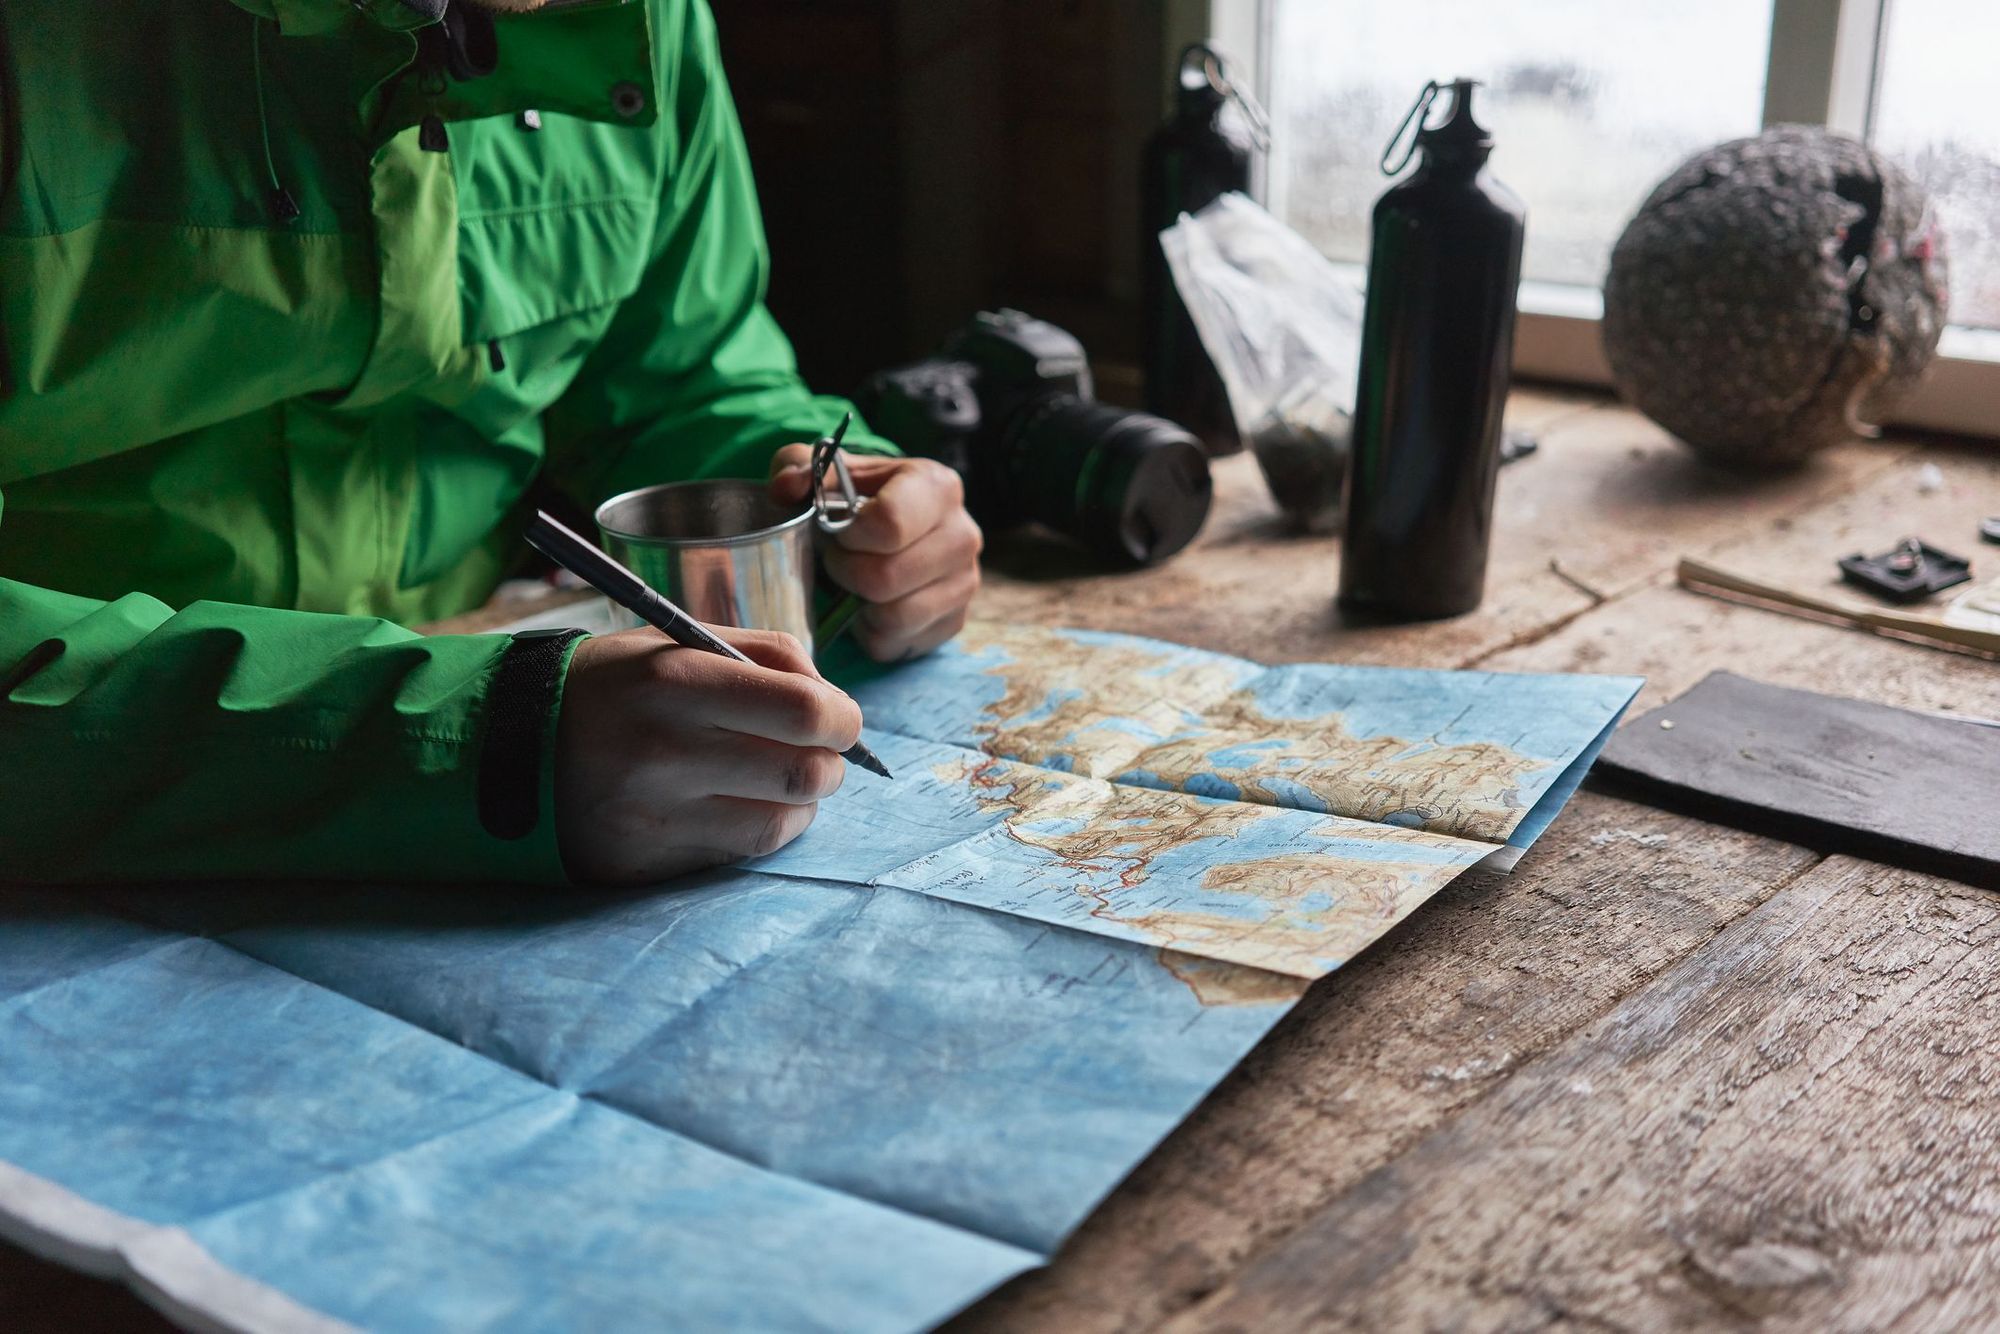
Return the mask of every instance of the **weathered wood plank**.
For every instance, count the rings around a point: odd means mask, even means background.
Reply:
[[[1736,606],[1670,586],[1656,586],[1621,597],[1533,643],[1493,653],[1478,664],[1498,670],[1636,672],[1649,678],[1635,713],[1677,694],[1721,666],[1763,680],[1910,707],[1957,711],[1973,716],[2000,717],[2000,670],[1994,664],[1758,609]],[[1894,458],[1848,491],[1793,513],[1770,518],[1711,548],[1689,543],[1668,553],[1669,566],[1682,555],[1698,555],[1745,574],[1863,605],[1878,605],[1840,586],[1834,558],[1853,550],[1880,551],[1907,534],[1921,534],[1973,558],[1977,577],[2000,575],[2000,551],[1976,540],[1977,520],[2000,506],[2000,451],[1931,443]],[[1920,485],[1926,464],[1937,468],[1935,488]]]
[[[1507,427],[1532,433],[1539,438],[1558,423],[1604,406],[1611,401],[1603,393],[1569,386],[1536,383],[1516,385],[1509,393],[1505,409],[1505,423]]]
[[[1631,710],[1635,715],[1679,694],[1713,670],[1725,668],[1760,680],[1907,707],[1954,711],[1975,717],[2000,717],[2000,667],[1986,661],[1722,602],[1676,588],[1649,588],[1601,607],[1539,642],[1483,658],[1478,665],[1500,671],[1630,672],[1647,676],[1647,684]]]
[[[1916,449],[1906,439],[1844,443],[1817,454],[1799,469],[1776,474],[1737,474],[1707,465],[1640,413],[1621,405],[1609,404],[1596,411],[1563,419],[1545,433],[1542,454],[1521,464],[1517,486],[1522,491],[1500,515],[1506,523],[1532,525],[1547,555],[1567,575],[1601,597],[1611,598],[1672,570],[1680,555],[1706,550],[1844,494],[1901,466]]]
[[[1807,851],[1605,797],[1584,793],[1511,877],[1475,877],[1454,886],[1354,963],[1315,987],[1293,1013],[1075,1236],[1050,1269],[1024,1278],[957,1321],[958,1330],[1045,1329],[1088,1331],[1148,1328],[1218,1285],[1250,1254],[1273,1241],[1541,1053],[1702,944],[1815,860]]]
[[[1838,857],[1799,879],[1572,1040],[1530,1066],[1305,1224],[1181,1322],[1186,1329],[1423,1328],[1514,1329],[1557,1324],[1609,1328],[1858,1330],[1991,1327],[2000,1317],[2000,1287],[1986,1277],[2000,1256],[2000,926],[2000,895]]]
[[[2000,450],[1991,445],[1937,441],[1909,453],[1849,489],[1786,520],[1758,525],[1710,551],[1684,550],[1676,554],[1699,555],[1727,569],[1853,607],[1877,610],[1883,603],[1841,581],[1835,560],[1855,552],[1878,555],[1909,535],[1971,559],[1975,578],[2000,577],[2000,549],[1981,541],[1977,529],[1980,519],[2000,511]]]

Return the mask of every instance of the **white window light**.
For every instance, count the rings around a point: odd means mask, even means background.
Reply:
[[[1441,0],[1383,5],[1341,0],[1169,0],[1169,30],[1212,39],[1273,111],[1279,140],[1260,184],[1266,203],[1343,262],[1365,261],[1367,208],[1388,182],[1368,174],[1386,132],[1425,79],[1503,67],[1512,86],[1489,89],[1496,110],[1516,111],[1514,126],[1502,125],[1495,169],[1530,200],[1529,247],[1516,343],[1516,370],[1525,375],[1592,385],[1611,383],[1598,334],[1602,264],[1619,229],[1653,182],[1698,147],[1781,122],[1816,123],[1875,142],[1926,183],[1942,212],[1952,266],[1953,320],[1925,382],[1893,415],[1894,424],[2000,437],[2000,122],[1982,104],[1991,86],[1982,71],[2000,45],[2000,2],[1977,0],[1687,0],[1617,6],[1597,0]],[[1570,153],[1590,161],[1590,171],[1563,173]],[[1523,151],[1523,120],[1535,125],[1535,151]]]

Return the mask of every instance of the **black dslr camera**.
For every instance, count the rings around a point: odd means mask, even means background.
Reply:
[[[940,460],[962,476],[973,517],[992,529],[1036,520],[1125,565],[1151,565],[1181,550],[1198,532],[1210,506],[1212,483],[1205,451],[1189,433],[1165,419],[1095,403],[1085,350],[1069,332],[1016,311],[982,312],[946,341],[939,356],[873,375],[855,398],[871,426],[911,454]]]

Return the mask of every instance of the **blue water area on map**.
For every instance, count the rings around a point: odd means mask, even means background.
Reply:
[[[1135,828],[1129,840],[1097,838],[1100,849],[1088,862],[1058,860],[1022,840],[1021,834],[1059,833],[1033,824],[994,830],[882,876],[877,883],[909,889],[1113,939],[1162,945],[1173,939],[1152,921],[1156,913],[1198,914],[1216,929],[1187,947],[1222,960],[1315,976],[1345,963],[1345,941],[1330,940],[1325,951],[1312,951],[1310,914],[1342,899],[1345,874],[1356,873],[1372,887],[1385,875],[1406,885],[1417,902],[1481,859],[1485,846],[1441,837],[1429,844],[1392,841],[1369,834],[1374,826],[1342,821],[1343,833],[1327,836],[1328,817],[1267,807],[1269,818],[1232,836],[1191,837],[1163,849],[1149,830]],[[1209,888],[1204,879],[1216,865],[1296,857],[1323,867],[1313,890],[1277,901],[1233,888]],[[1268,951],[1264,927],[1275,921],[1302,950],[1286,944],[1283,967]]]
[[[839,792],[821,804],[819,815],[806,833],[778,853],[750,863],[762,870],[865,884],[880,873],[1001,824],[1005,812],[980,801],[956,775],[984,758],[973,751],[871,729],[866,740],[896,776],[887,781],[850,765]]]
[[[977,750],[979,746],[978,724],[1006,695],[1006,682],[991,670],[1012,661],[999,647],[970,652],[955,644],[917,661],[892,668],[857,663],[833,675],[860,704],[870,729]]]
[[[1364,740],[1386,736],[1412,739],[1414,745],[1495,744],[1521,755],[1556,762],[1573,758],[1598,730],[1607,711],[1622,709],[1641,682],[1632,677],[1468,672],[1321,664],[1302,664],[1272,668],[1249,682],[1259,710],[1275,720],[1315,720],[1337,715],[1348,733]]]
[[[872,727],[973,749],[979,748],[994,711],[1006,694],[1007,682],[997,669],[1015,667],[1013,655],[1001,644],[969,649],[953,644],[926,658],[890,671],[852,667],[840,678],[861,705]],[[1140,679],[1158,680],[1164,716],[1195,724],[1203,699],[1178,693],[1176,687],[1189,671],[1203,666],[1217,672],[1216,682],[1225,687],[1249,682],[1266,669],[1256,663],[1191,648],[1123,635],[1076,630],[1060,632],[1077,649],[1117,648],[1142,655],[1152,664],[1140,671]],[[1047,718],[1065,701],[1086,697],[1093,682],[1052,680],[1028,710],[1004,721],[1019,725]],[[1157,743],[1174,734],[1179,724],[1164,730],[1152,720],[1107,715],[1091,724],[1092,733],[1115,733]],[[1073,768],[1075,756],[1059,756],[1062,768]],[[1046,767],[1059,767],[1048,759],[1038,759]]]
[[[1508,846],[1523,849],[1530,847],[1550,825],[1579,787],[1618,724],[1623,708],[1621,704],[1620,712],[1605,723],[1602,729],[1553,780],[1546,785],[1508,839]]]
[[[1279,804],[1294,809],[1318,812],[1330,812],[1330,806],[1326,800],[1303,785],[1285,777],[1273,775],[1262,775],[1257,780],[1258,786]],[[1392,816],[1387,822],[1394,823]]]
[[[916,894],[729,870],[668,891],[568,899],[512,890],[436,899],[391,889],[328,889],[303,913],[259,886],[112,896],[151,923],[0,896],[0,1048],[11,1056],[0,1098],[0,1157],[134,1218],[187,1227],[227,1264],[360,1325],[532,1327],[555,1309],[645,1324],[647,1311],[796,1326],[819,1300],[858,1302],[836,1326],[879,1329],[925,1323],[1044,1255],[1287,1009],[1285,1002],[1209,1006],[1148,949]]]
[[[932,1321],[1040,1258],[1021,1249],[751,1164],[574,1091],[558,1090],[422,1027],[311,983],[222,943],[154,930],[151,949],[133,952],[133,924],[91,916],[89,931],[68,931],[67,971],[0,1000],[0,1051],[7,1052],[7,1078],[0,1082],[0,1158],[130,1218],[184,1228],[224,1265],[360,1327],[436,1330],[718,1326],[904,1328]],[[32,965],[48,932],[20,927],[47,907],[0,893],[0,972],[17,979]]]

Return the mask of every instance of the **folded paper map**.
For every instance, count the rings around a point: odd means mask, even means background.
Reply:
[[[1315,665],[1272,667],[1133,637],[978,625],[937,656],[850,680],[893,783],[855,773],[800,840],[762,860],[633,894],[255,886],[0,892],[0,1234],[77,1267],[120,1277],[185,1320],[244,1328],[466,1330],[713,1328],[891,1330],[925,1328],[1050,1255],[1093,1206],[1163,1138],[1304,993],[1470,867],[1510,865],[1566,800],[1639,685],[1634,678],[1506,675]],[[596,625],[588,605],[548,619]]]

